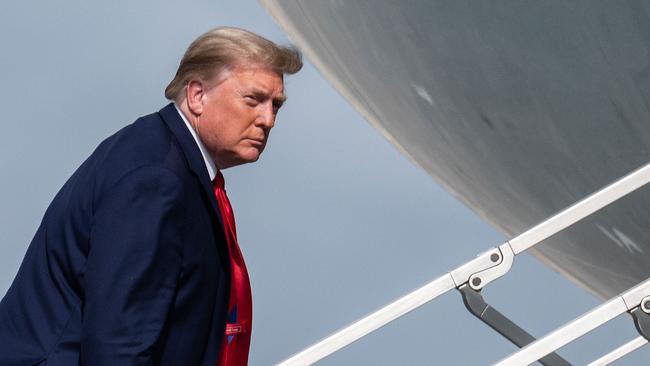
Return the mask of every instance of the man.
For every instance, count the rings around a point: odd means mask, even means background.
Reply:
[[[252,319],[251,298],[247,272],[237,244],[234,220],[220,170],[257,160],[264,149],[278,110],[284,101],[283,75],[296,73],[302,65],[298,51],[282,47],[252,33],[237,28],[218,28],[201,36],[190,45],[164,95],[173,102],[158,112],[141,118],[105,140],[68,180],[48,208],[12,285],[0,303],[0,365],[94,365],[245,365],[247,361]]]

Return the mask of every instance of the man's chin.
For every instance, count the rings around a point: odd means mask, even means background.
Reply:
[[[249,147],[245,149],[241,149],[237,151],[233,151],[226,159],[221,160],[221,164],[216,164],[223,169],[239,165],[256,162],[260,157],[264,148],[260,149],[253,147]],[[216,160],[214,161],[218,163],[220,161]]]
[[[253,163],[259,160],[262,151],[254,148],[253,148],[248,151],[246,151],[246,153],[239,156],[239,160],[241,161],[241,164],[252,163]]]

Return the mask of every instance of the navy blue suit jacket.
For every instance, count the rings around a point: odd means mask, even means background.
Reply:
[[[51,203],[29,247],[15,280],[0,304],[0,366],[46,365],[51,366],[87,365],[91,366],[148,365],[215,365],[224,329],[230,282],[228,255],[217,204],[203,159],[196,143],[172,104],[158,112],[141,118],[105,140],[68,180]]]

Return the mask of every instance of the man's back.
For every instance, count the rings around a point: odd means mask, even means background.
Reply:
[[[0,304],[0,365],[24,365],[44,363],[49,365],[188,364],[213,364],[216,358],[223,328],[229,280],[226,248],[215,205],[209,191],[209,179],[198,148],[174,107],[170,104],[161,111],[144,117],[105,140],[71,177],[56,196],[46,212],[13,284]]]

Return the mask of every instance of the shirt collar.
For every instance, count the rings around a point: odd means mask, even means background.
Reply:
[[[195,130],[189,122],[183,113],[178,106],[174,102],[174,106],[184,122],[193,137],[199,148],[203,158],[211,181],[214,180],[217,173],[217,168],[207,149],[202,142],[198,136]]]

